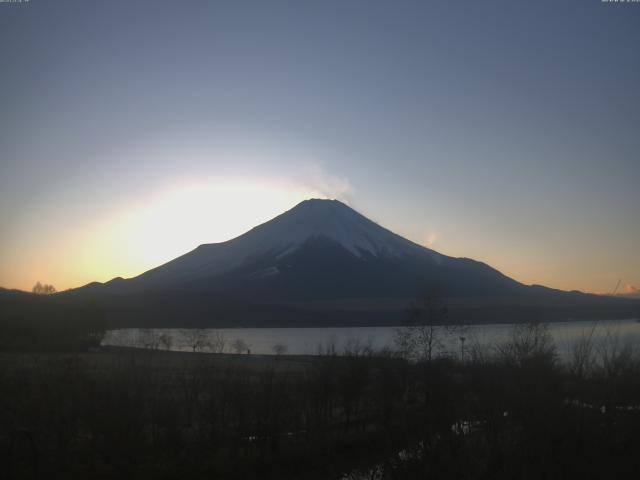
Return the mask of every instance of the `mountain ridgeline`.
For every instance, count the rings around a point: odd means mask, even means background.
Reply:
[[[119,326],[283,326],[397,324],[405,321],[405,311],[411,300],[428,292],[436,292],[447,299],[450,315],[455,320],[473,322],[527,321],[533,319],[563,319],[568,317],[605,318],[632,316],[636,306],[633,302],[521,284],[483,263],[469,259],[449,257],[414,243],[380,226],[339,201],[314,199],[302,202],[290,210],[232,240],[220,243],[202,245],[180,257],[131,279],[117,278],[105,283],[93,283],[64,294],[87,297],[104,305],[108,318]]]

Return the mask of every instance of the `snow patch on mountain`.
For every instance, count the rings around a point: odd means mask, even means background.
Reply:
[[[424,252],[424,248],[405,239],[378,225],[344,204],[336,200],[314,200],[305,201],[276,218],[249,231],[245,236],[250,237],[258,249],[260,245],[275,248],[285,245],[290,246],[285,253],[290,253],[310,239],[323,237],[335,241],[356,256],[361,258],[365,253],[375,256],[391,256],[396,257]]]
[[[280,272],[278,268],[274,266],[272,266],[253,272],[247,276],[249,277],[247,278],[264,278],[275,275],[279,274]]]

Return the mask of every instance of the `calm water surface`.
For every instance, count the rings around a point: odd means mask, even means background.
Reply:
[[[222,345],[225,352],[234,353],[233,344],[240,338],[252,354],[273,354],[275,344],[284,345],[287,354],[318,354],[332,349],[339,353],[367,346],[377,350],[385,348],[393,349],[397,327],[332,327],[328,328],[241,328],[203,329],[203,335],[210,346],[201,347],[202,351],[219,350]],[[620,347],[630,345],[636,348],[640,347],[640,324],[636,319],[601,321],[573,321],[549,323],[548,330],[561,357],[566,357],[574,344],[589,335],[593,335],[595,346],[607,344]],[[459,337],[464,337],[465,350],[477,346],[491,348],[508,340],[514,329],[513,324],[488,324],[463,327],[461,331],[449,332],[439,328],[438,337],[441,341],[440,353],[460,355],[462,342]],[[125,346],[143,346],[148,343],[150,338],[170,337],[170,350],[192,351],[191,342],[188,331],[180,329],[123,329],[108,331],[102,345]]]

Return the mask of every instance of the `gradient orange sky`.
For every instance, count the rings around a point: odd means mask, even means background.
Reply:
[[[597,1],[475,2],[370,1],[272,2],[140,1],[81,2],[67,1],[0,4],[0,106],[0,286],[29,290],[37,281],[51,283],[61,290],[118,276],[131,277],[205,243],[227,240],[310,197],[340,198],[383,226],[448,255],[480,259],[523,283],[594,292],[611,292],[621,279],[621,290],[640,285],[640,61],[640,9],[635,5],[609,5]]]
[[[454,224],[432,214],[416,221],[409,218],[407,206],[398,201],[390,205],[374,197],[378,204],[369,206],[360,199],[350,181],[326,174],[316,167],[308,167],[298,180],[213,178],[186,180],[123,202],[109,205],[103,211],[86,212],[63,209],[60,216],[56,216],[57,206],[32,213],[32,218],[11,232],[15,242],[13,250],[3,249],[0,273],[0,285],[29,290],[36,281],[51,283],[60,290],[76,287],[96,280],[105,281],[117,276],[131,277],[185,253],[200,244],[222,241],[232,238],[290,208],[303,199],[317,197],[342,199],[382,225],[418,243],[448,255],[469,257],[484,261],[512,277],[527,284],[536,283],[563,289],[578,289],[597,292],[612,292],[619,278],[623,280],[619,291],[637,282],[638,262],[631,262],[623,249],[599,249],[600,245],[610,242],[605,231],[586,242],[572,243],[571,235],[548,232],[528,238],[524,232],[514,231],[512,222],[492,224],[471,212],[460,212],[461,224]],[[34,224],[37,234],[33,235]]]

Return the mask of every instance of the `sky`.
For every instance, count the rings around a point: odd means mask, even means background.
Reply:
[[[310,197],[339,198],[378,223],[410,239],[445,254],[481,260],[521,282],[589,292],[612,292],[619,279],[621,292],[640,285],[640,3],[611,3],[598,0],[474,1],[303,1],[30,0],[19,3],[0,2],[0,286],[29,290],[39,280],[62,290],[119,276],[132,277],[203,244],[227,240]]]

